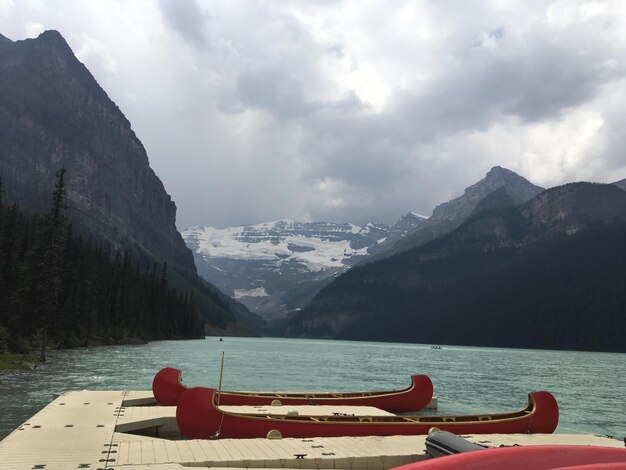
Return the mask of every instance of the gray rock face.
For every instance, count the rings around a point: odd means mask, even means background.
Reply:
[[[463,195],[439,205],[435,208],[431,217],[392,246],[388,246],[383,256],[390,256],[424,244],[450,232],[459,226],[471,216],[477,208],[481,201],[498,189],[504,188],[511,202],[516,205],[528,201],[544,189],[537,186],[510,170],[497,166],[491,169],[484,178],[466,189]],[[499,205],[503,204],[502,199],[505,195],[501,194]]]
[[[367,262],[388,250],[392,247],[399,241],[423,225],[428,222],[428,217],[411,212],[409,213],[400,218],[395,224],[388,228],[388,231],[384,239],[369,247],[368,252],[369,257],[363,259],[360,263]]]
[[[531,228],[530,237],[535,237],[537,233],[541,235],[563,233],[570,234],[599,225],[607,225],[613,223],[626,223],[626,193],[612,185],[588,183],[572,183],[547,190],[520,207],[522,215]]]
[[[546,190],[525,203],[518,205],[497,205],[477,212],[458,228],[436,243],[422,248],[422,259],[441,259],[462,250],[490,251],[507,247],[515,247],[519,249],[543,239],[559,235],[572,235],[580,231],[617,224],[626,224],[626,194],[613,185],[580,182],[582,183],[571,183]]]
[[[350,224],[340,224],[321,222],[303,223],[284,220],[251,226],[231,227],[221,230],[203,226],[189,228],[183,232],[183,238],[194,253],[199,274],[225,292],[233,296],[253,311],[269,320],[284,317],[288,312],[301,308],[325,285],[338,275],[368,256],[374,248],[388,238],[397,239],[424,221],[421,216],[409,213],[391,227],[383,224],[367,224],[361,227]]]
[[[626,191],[626,178],[619,181],[612,183],[614,185],[620,188],[621,189]]]
[[[491,169],[484,178],[466,189],[463,195],[436,207],[433,212],[433,220],[448,220],[454,223],[467,219],[471,213],[484,198],[499,188],[504,187],[509,195],[516,204],[520,204],[529,200],[544,189],[531,183],[511,170],[496,166]]]
[[[8,199],[18,202],[25,210],[38,211],[47,209],[56,171],[63,166],[67,171],[68,216],[79,229],[119,250],[128,250],[131,254],[164,260],[186,274],[196,274],[192,253],[187,249],[175,226],[176,207],[157,176],[150,167],[145,149],[133,131],[129,122],[82,63],[78,61],[61,35],[55,31],[46,31],[37,38],[13,42],[0,37],[0,174],[5,184]]]

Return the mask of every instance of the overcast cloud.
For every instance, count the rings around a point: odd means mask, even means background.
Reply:
[[[361,223],[372,221],[389,223],[411,210],[429,215],[435,205],[462,193],[463,188],[477,181],[494,165],[506,166],[544,187],[577,180],[612,182],[626,177],[626,96],[626,4],[622,1],[392,1],[272,1],[132,0],[85,1],[0,0],[0,32],[14,40],[34,37],[46,29],[58,29],[105,90],[127,116],[147,149],[151,164],[178,205],[178,228],[201,224],[220,227],[287,218]]]

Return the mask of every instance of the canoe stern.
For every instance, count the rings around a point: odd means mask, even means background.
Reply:
[[[539,391],[529,394],[529,405],[534,405],[534,411],[530,418],[529,433],[542,433],[549,434],[553,433],[558,425],[559,417],[559,409],[557,401],[551,393],[546,391]]]

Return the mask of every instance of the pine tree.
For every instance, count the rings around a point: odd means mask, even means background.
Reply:
[[[65,217],[62,211],[66,208],[65,203],[66,190],[65,183],[65,169],[61,168],[57,173],[57,179],[53,193],[51,209],[44,219],[42,229],[40,233],[41,252],[40,289],[39,293],[40,302],[38,307],[42,331],[40,360],[45,363],[48,338],[48,329],[58,310],[58,301],[61,293],[62,279],[62,264],[66,233],[65,226]]]

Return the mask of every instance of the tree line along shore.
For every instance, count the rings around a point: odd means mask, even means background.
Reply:
[[[154,340],[198,338],[203,336],[203,322],[197,311],[192,294],[174,288],[168,281],[168,268],[164,262],[143,263],[133,260],[129,255],[101,246],[85,235],[74,232],[65,215],[65,169],[58,172],[49,210],[43,214],[24,214],[16,204],[4,204],[2,182],[0,178],[0,369],[31,368],[36,359],[45,361],[48,349],[84,347],[108,344],[139,344]]]

